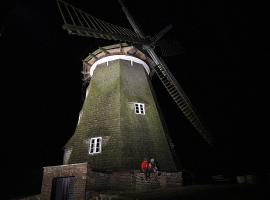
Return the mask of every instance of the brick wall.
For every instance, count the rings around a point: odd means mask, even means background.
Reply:
[[[147,73],[142,65],[137,63],[123,60],[116,60],[110,62],[98,65],[90,82],[89,89],[89,93],[82,108],[80,121],[73,136],[66,145],[67,152],[71,152],[70,159],[68,155],[65,156],[65,161],[69,164],[73,163],[88,162],[93,170],[99,170],[126,171],[139,169],[140,163],[145,157],[151,158],[155,158],[158,162],[160,168],[165,171],[176,171],[176,168],[159,114],[153,94],[151,91]],[[94,155],[89,155],[89,142],[92,137],[102,137],[102,153]],[[134,102],[145,103],[146,114],[142,116],[134,113]]]
[[[94,171],[85,163],[76,164],[64,165],[56,166],[44,167],[42,187],[41,191],[40,200],[50,200],[51,198],[53,178],[75,176],[74,193],[74,199],[79,200],[84,200],[86,196],[91,197],[97,194],[108,191],[145,191],[154,189],[169,188],[173,187],[182,186],[182,172],[175,172],[171,173],[165,172],[160,172],[160,174],[151,174],[149,180],[145,180],[144,174],[137,170],[133,171],[109,172],[102,172]]]
[[[53,179],[59,177],[68,177],[73,176],[75,177],[74,188],[74,199],[79,200],[84,200],[85,198],[85,191],[87,175],[87,163],[81,163],[77,164],[67,165],[54,166],[44,167],[43,173],[43,177],[40,200],[49,200],[51,199],[51,195]]]
[[[89,93],[85,101],[81,112],[83,112],[79,123],[73,136],[66,145],[67,148],[72,150],[68,163],[88,162],[92,168],[103,170],[108,168],[115,169],[122,165],[121,164],[120,149],[122,139],[120,133],[120,80],[119,82],[120,71],[119,62],[110,62],[110,68],[105,63],[98,66],[94,74],[88,87]],[[89,142],[91,137],[102,137],[102,154],[89,155]]]
[[[138,171],[132,171],[114,172],[108,173],[100,172],[96,172],[88,170],[87,185],[86,191],[94,193],[100,191],[117,191],[134,190],[141,191],[154,189],[167,188],[175,187],[183,185],[182,174],[181,172],[176,172],[170,173],[166,172],[162,172],[158,175],[159,174],[150,174],[150,179],[145,180],[145,174]]]
[[[127,167],[126,169],[136,170],[144,157],[151,158],[155,158],[160,168],[165,171],[176,171],[176,167],[173,159],[165,132],[160,117],[157,107],[157,103],[151,90],[151,83],[148,79],[148,77],[142,65],[133,62],[132,66],[129,61],[120,60],[121,68],[121,75],[120,79],[121,81],[120,94],[121,100],[121,132],[123,140],[122,155],[123,158],[122,165]],[[143,103],[145,104],[145,115],[138,115],[134,114],[134,102]]]
[[[156,174],[150,174],[150,178],[149,180],[145,180],[144,175],[143,173],[137,173],[135,174],[136,182],[136,190],[144,190],[155,189],[171,187],[181,186],[183,185],[182,174],[181,172],[168,173],[166,172],[161,172],[160,175]]]

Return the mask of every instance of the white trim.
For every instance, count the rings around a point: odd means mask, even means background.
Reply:
[[[142,64],[148,74],[150,73],[150,69],[148,65],[142,60],[132,56],[124,55],[110,55],[112,56],[108,56],[100,59],[94,63],[91,67],[90,71],[90,75],[92,78],[94,70],[96,69],[97,65],[104,63],[107,63],[107,67],[108,66],[108,62],[111,61],[120,59],[124,60],[128,60],[131,61],[131,65],[133,65],[133,62],[135,62],[139,64]]]
[[[63,163],[66,164],[67,164],[70,158],[72,152],[72,148],[67,148],[69,149],[65,149],[64,152]]]
[[[145,115],[145,105],[146,104],[142,103],[135,102],[134,105],[134,110],[135,114],[138,114]]]
[[[83,114],[83,112],[82,110],[79,114],[78,121],[77,125],[79,125],[81,118]]]
[[[102,137],[95,137],[90,139],[89,150],[89,154],[91,155],[101,153],[102,147]],[[97,147],[97,144],[99,143],[99,147]],[[91,152],[91,149],[93,149],[93,152]],[[97,141],[98,139],[99,141],[98,143]],[[98,152],[97,150],[98,148]],[[95,142],[92,142],[93,141]]]
[[[85,100],[87,98],[89,93],[88,88],[86,89]]]
[[[87,162],[85,162],[81,163],[69,164],[58,165],[54,166],[49,166],[43,167],[44,169],[51,168],[58,168],[62,166],[67,166],[74,165],[72,166],[78,165],[82,165],[83,164],[87,165]]]

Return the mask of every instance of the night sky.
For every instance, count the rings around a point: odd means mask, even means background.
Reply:
[[[131,12],[146,34],[152,36],[170,23],[174,27],[166,37],[179,40],[185,52],[177,56],[164,58],[173,73],[200,114],[215,140],[213,148],[208,146],[185,119],[155,75],[152,80],[163,114],[176,149],[177,154],[184,168],[203,173],[235,175],[249,173],[262,173],[270,169],[268,153],[270,149],[267,140],[268,129],[263,128],[267,118],[266,104],[262,96],[269,90],[262,90],[265,85],[261,66],[270,66],[264,63],[270,55],[268,50],[253,47],[262,41],[261,37],[267,36],[264,31],[255,41],[251,25],[250,8],[245,4],[236,2],[187,0],[179,1],[149,1],[137,0],[126,2]],[[6,197],[40,193],[43,166],[58,165],[62,163],[63,147],[74,132],[82,102],[83,91],[82,78],[82,59],[101,46],[113,44],[118,42],[69,35],[61,28],[62,20],[55,1],[11,0],[1,5],[0,19],[1,97],[1,164],[2,182],[6,187]],[[116,0],[106,1],[74,0],[69,2],[95,16],[112,23],[127,27],[130,27]]]

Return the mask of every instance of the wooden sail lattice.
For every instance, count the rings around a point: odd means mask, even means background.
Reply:
[[[159,41],[157,45],[159,47],[161,55],[164,57],[173,56],[175,56],[186,53],[185,52],[185,50],[181,44],[177,40],[169,39],[163,39]]]
[[[77,8],[70,4],[61,0],[57,0],[57,4],[61,14],[64,23],[62,27],[63,29],[69,31],[67,33],[81,36],[99,38],[126,42],[137,43],[145,43],[146,41],[138,36],[135,32],[130,29],[126,28],[106,22],[87,13],[82,10]]]
[[[149,40],[145,37],[143,33],[137,25],[127,9],[124,5],[121,0],[119,2],[129,21],[135,32],[129,29],[109,23],[90,15],[87,13],[61,0],[57,0],[57,3],[64,22],[63,29],[67,30],[69,34],[72,34],[82,36],[98,38],[135,43],[141,45],[141,48],[145,50],[153,61],[154,65],[152,69],[157,75],[160,80],[165,87],[169,94],[187,119],[208,144],[212,144],[213,140],[210,134],[204,126],[201,119],[186,94],[165,63],[161,58],[157,56],[152,46],[163,36],[165,32],[169,30],[171,26],[166,27],[166,28],[154,37]],[[165,48],[162,54],[173,55],[177,52],[183,51],[183,49],[179,49],[180,45],[174,45],[179,48]],[[89,80],[89,74],[84,73],[84,80]],[[88,67],[88,63],[84,63],[84,67]]]
[[[204,126],[194,107],[178,82],[171,73],[168,69],[168,68],[164,62],[160,62],[163,64],[159,65],[156,65],[154,68],[158,77],[172,98],[182,112],[183,114],[187,119],[193,126],[208,144],[212,144],[212,138]]]

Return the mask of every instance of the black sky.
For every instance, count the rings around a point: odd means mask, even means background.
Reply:
[[[232,174],[247,173],[262,173],[270,167],[267,161],[267,135],[270,131],[263,128],[266,121],[266,106],[261,95],[268,92],[262,89],[264,79],[260,68],[269,55],[269,50],[254,48],[255,42],[264,41],[259,38],[254,39],[250,9],[246,4],[226,1],[201,1],[197,0],[169,1],[147,1],[138,0],[127,2],[128,7],[146,34],[152,36],[168,24],[173,24],[173,29],[167,37],[177,39],[185,49],[185,53],[175,57],[164,58],[170,69],[178,80],[201,115],[216,141],[215,147],[209,148],[182,115],[155,76],[153,82],[163,114],[176,147],[177,154],[185,168],[201,171]],[[62,21],[55,1],[13,0],[1,5],[1,35],[0,39],[1,59],[2,125],[1,166],[7,188],[6,193],[8,197],[39,192],[41,184],[43,166],[58,165],[62,162],[62,148],[74,131],[82,102],[82,64],[81,60],[100,46],[109,45],[115,42],[68,35],[65,31],[61,29]],[[69,1],[70,2],[95,16],[118,25],[130,27],[116,0],[95,2],[87,0]],[[265,36],[263,32],[261,37]]]

